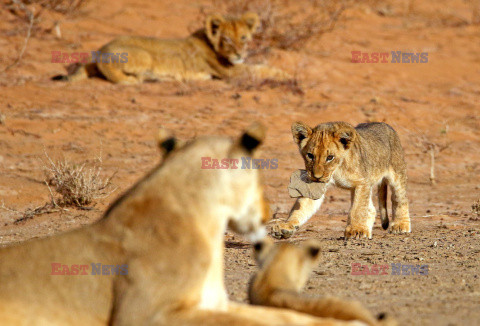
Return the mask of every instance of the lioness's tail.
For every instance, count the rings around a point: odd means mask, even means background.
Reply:
[[[91,77],[101,75],[95,63],[88,63],[86,64],[77,65],[73,66],[73,72],[66,75],[57,75],[51,78],[52,80],[59,81],[67,81],[72,82],[82,80]],[[72,69],[67,69],[70,70]]]
[[[382,224],[382,228],[387,231],[389,224],[389,222],[387,210],[387,195],[388,183],[386,179],[383,179],[382,183],[378,186],[378,197],[380,213],[381,220]]]

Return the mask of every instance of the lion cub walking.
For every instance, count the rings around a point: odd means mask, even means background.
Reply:
[[[229,78],[243,76],[253,76],[257,78],[265,78],[286,79],[291,76],[281,70],[261,65],[247,65],[243,64],[247,54],[247,47],[259,24],[259,18],[257,14],[249,12],[238,18],[230,18],[215,14],[207,17],[204,28],[183,39],[159,39],[150,37],[130,36],[120,36],[99,49],[101,60],[81,66],[72,74],[68,76],[54,76],[53,80],[61,80],[76,81],[100,74],[113,83],[128,84],[138,84],[145,81],[164,80],[176,80],[180,81],[195,80],[204,80],[214,78]],[[125,62],[108,60],[111,54],[127,54]]]
[[[292,132],[294,140],[297,144],[304,160],[307,172],[312,181],[320,182],[351,190],[352,203],[345,232],[345,238],[356,237],[372,237],[372,230],[376,215],[376,211],[372,201],[372,193],[374,186],[378,188],[380,214],[383,228],[388,229],[389,221],[387,213],[387,187],[390,186],[392,193],[392,219],[391,232],[396,233],[411,232],[408,202],[406,191],[407,181],[406,165],[403,150],[398,136],[392,127],[384,123],[362,123],[356,127],[344,122],[331,122],[320,124],[313,129],[301,122],[292,124]],[[318,210],[323,201],[323,197],[317,200],[301,197],[296,202],[287,221],[273,226],[273,236],[280,238],[288,238]]]
[[[396,321],[390,317],[385,318],[385,314],[380,314],[378,321],[360,302],[344,300],[334,297],[328,297],[310,296],[300,293],[306,282],[310,273],[319,262],[320,252],[320,244],[314,240],[308,240],[296,245],[284,242],[275,245],[272,240],[266,239],[255,244],[254,249],[255,257],[261,269],[252,277],[249,288],[249,299],[252,304],[292,309],[301,312],[320,317],[327,317],[339,320],[351,321],[355,320],[363,322],[369,325],[396,325]]]

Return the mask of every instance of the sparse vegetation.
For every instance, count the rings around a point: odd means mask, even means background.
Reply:
[[[335,1],[331,0],[326,1],[314,0],[302,0],[294,2],[286,2],[282,0],[212,0],[211,6],[202,8],[201,13],[203,17],[214,12],[218,12],[232,16],[238,16],[248,11],[256,12],[260,18],[260,26],[257,34],[255,35],[252,47],[252,55],[264,54],[268,52],[271,47],[297,50],[314,37],[318,37],[324,33],[333,30],[345,9],[351,5],[352,1],[348,0]]]

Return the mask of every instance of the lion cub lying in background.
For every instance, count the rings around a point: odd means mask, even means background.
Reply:
[[[77,81],[99,73],[112,83],[129,84],[138,84],[144,81],[165,80],[176,80],[180,81],[195,80],[204,80],[214,78],[228,78],[244,76],[252,76],[258,78],[286,79],[290,76],[281,70],[261,65],[247,65],[243,64],[247,54],[247,47],[252,39],[252,34],[256,31],[259,24],[259,16],[254,13],[245,13],[241,18],[228,18],[217,14],[208,16],[204,28],[183,39],[160,39],[148,37],[132,36],[121,36],[100,48],[100,53],[128,53],[126,62],[104,62],[90,63],[79,67],[72,75],[53,77],[57,80]]]
[[[286,242],[275,244],[269,238],[254,244],[254,256],[261,269],[251,278],[249,289],[249,299],[252,304],[292,309],[301,312],[321,317],[328,317],[348,321],[358,320],[372,326],[379,325],[398,325],[393,319],[381,314],[378,321],[359,301],[348,301],[333,297],[324,297],[310,296],[300,293],[306,282],[311,271],[318,265],[320,254],[320,244],[314,240],[308,240],[297,245]]]
[[[411,231],[407,193],[407,175],[403,149],[398,136],[392,127],[384,123],[362,123],[355,127],[345,122],[333,122],[323,123],[311,128],[300,121],[292,125],[293,138],[299,149],[309,176],[312,181],[334,185],[351,191],[351,207],[348,218],[345,233],[345,238],[372,238],[372,230],[376,215],[376,211],[372,201],[372,192],[376,186],[378,189],[379,203],[382,226],[386,231],[389,225],[389,221],[387,213],[387,189],[389,185],[392,191],[392,213],[393,217],[390,229],[392,233],[403,233]],[[288,220],[274,225],[272,231],[274,237],[281,238],[288,238],[318,210],[325,196],[317,200],[302,197],[298,199],[291,211]]]

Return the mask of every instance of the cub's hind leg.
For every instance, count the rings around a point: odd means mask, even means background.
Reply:
[[[149,52],[137,47],[125,47],[113,48],[106,47],[101,49],[101,53],[123,54],[127,53],[127,55],[114,60],[112,58],[105,60],[109,62],[103,62],[103,59],[98,59],[102,62],[97,62],[97,67],[106,79],[114,83],[125,84],[129,85],[142,83],[150,75],[152,64],[152,57]]]
[[[411,232],[411,223],[409,213],[409,206],[406,189],[407,185],[407,176],[405,170],[399,172],[395,171],[392,172],[390,178],[389,183],[391,187],[392,193],[392,218],[391,233],[404,233]]]
[[[388,229],[389,223],[387,208],[387,197],[388,183],[386,179],[383,179],[381,183],[378,187],[378,199],[380,214],[382,226],[383,229],[386,230]]]

